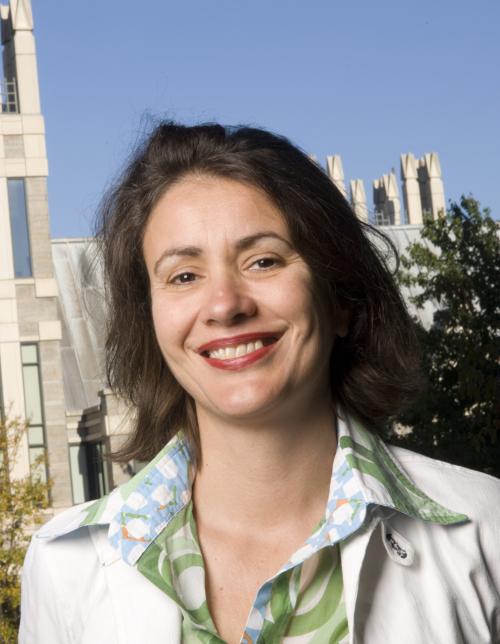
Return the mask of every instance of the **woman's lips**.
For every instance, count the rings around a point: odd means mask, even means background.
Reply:
[[[198,347],[199,354],[225,347],[235,347],[240,344],[254,342],[257,340],[265,341],[271,339],[277,340],[283,334],[278,332],[256,332],[252,333],[247,333],[234,336],[216,339]]]
[[[243,334],[229,338],[223,338],[206,344],[199,348],[199,353],[208,364],[216,368],[227,370],[238,370],[250,365],[261,359],[272,351],[277,343],[281,334],[271,333],[255,333],[253,334]]]

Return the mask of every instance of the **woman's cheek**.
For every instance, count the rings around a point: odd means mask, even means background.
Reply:
[[[169,307],[166,302],[162,301],[160,297],[155,299],[152,304],[152,313],[153,323],[158,341],[163,351],[165,343],[171,342],[176,332],[176,328],[169,316],[169,308],[171,311],[173,307]]]
[[[157,338],[164,354],[173,352],[184,349],[185,341],[191,330],[196,319],[196,314],[191,299],[185,298],[180,302],[180,298],[171,298],[160,294],[152,301],[152,313],[153,323]]]

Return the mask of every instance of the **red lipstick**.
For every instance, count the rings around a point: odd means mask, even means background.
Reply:
[[[231,346],[236,346],[240,344],[247,343],[257,340],[262,340],[270,338],[279,339],[281,333],[263,332],[257,332],[253,333],[248,333],[230,337],[220,338],[202,345],[198,348],[198,352],[201,353]]]
[[[210,366],[225,370],[240,370],[256,362],[273,351],[281,335],[280,333],[264,332],[248,333],[235,336],[218,339],[205,344],[199,347],[198,351]],[[222,348],[229,347],[256,341],[257,340],[267,341],[263,347],[243,356],[224,359],[210,358],[207,352]]]

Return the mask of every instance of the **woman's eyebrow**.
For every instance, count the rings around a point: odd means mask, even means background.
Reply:
[[[264,238],[273,238],[278,240],[286,244],[291,247],[291,245],[289,241],[273,231],[262,231],[239,239],[236,244],[236,248],[239,250],[245,250],[253,245],[257,242]]]
[[[154,273],[157,274],[161,264],[168,258],[173,256],[180,257],[195,257],[199,256],[204,252],[201,248],[194,246],[186,246],[184,247],[175,247],[164,250],[154,265]],[[235,245],[237,250],[240,251],[248,249],[262,239],[267,238],[273,238],[278,240],[291,247],[290,242],[273,231],[263,231],[240,238]]]
[[[157,274],[160,266],[167,258],[174,256],[180,256],[197,257],[202,253],[202,249],[194,246],[188,246],[184,247],[177,247],[164,250],[154,265],[154,273]]]

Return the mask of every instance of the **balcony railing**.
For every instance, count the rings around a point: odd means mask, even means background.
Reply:
[[[2,79],[0,82],[1,113],[18,113],[19,111],[18,99],[16,81],[15,79],[10,80]]]

